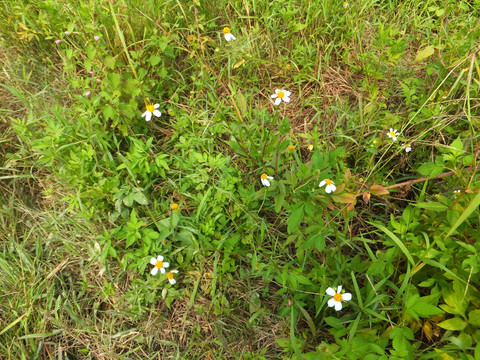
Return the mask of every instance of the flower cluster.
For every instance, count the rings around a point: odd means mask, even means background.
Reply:
[[[155,266],[153,268],[150,273],[154,276],[158,274],[159,271],[162,274],[166,274],[168,280],[172,285],[176,283],[175,274],[178,274],[179,270],[172,270],[168,272],[166,269],[171,265],[167,262],[163,260],[165,260],[163,256],[162,255],[158,255],[155,259],[155,257],[151,257],[150,264]]]
[[[391,127],[387,133],[387,136],[392,139],[393,142],[397,141],[399,134],[398,130]],[[407,153],[411,151],[412,149],[411,144],[407,143],[403,143],[401,146]]]

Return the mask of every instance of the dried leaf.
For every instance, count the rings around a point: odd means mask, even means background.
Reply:
[[[389,194],[389,191],[384,187],[380,185],[372,185],[370,189],[371,194],[376,196],[385,195]]]
[[[371,195],[369,191],[365,191],[363,194],[363,201],[367,204],[368,204],[370,199]]]

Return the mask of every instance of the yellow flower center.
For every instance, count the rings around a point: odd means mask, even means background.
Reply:
[[[285,96],[284,92],[283,91],[279,91],[281,92],[278,92],[277,97],[281,99]]]
[[[326,185],[331,185],[332,183],[333,182],[329,179],[326,179]]]
[[[226,27],[223,29],[223,33],[226,34],[230,33],[230,31],[231,33],[230,28]]]
[[[347,7],[348,5],[347,1],[346,3],[345,1],[343,4],[344,7]]]
[[[146,106],[147,111],[151,112],[152,113],[154,112],[155,108],[153,104],[150,104]]]
[[[176,203],[173,203],[171,206],[171,210],[173,211],[177,211],[179,207],[180,206]]]
[[[157,261],[155,265],[155,267],[158,267],[156,268],[161,269],[163,266],[164,262],[162,261]]]
[[[405,148],[407,149],[411,147],[410,146],[409,144],[405,144]]]
[[[395,132],[390,132],[390,136],[393,137],[397,136],[396,135]]]
[[[293,145],[289,145],[288,148],[289,151],[294,151],[295,150],[295,146]]]
[[[264,172],[261,176],[261,179],[266,180],[268,175],[265,173]]]
[[[341,302],[343,299],[342,294],[338,293],[336,293],[333,297],[334,300],[338,302]]]
[[[170,272],[167,273],[167,278],[169,279],[173,279],[174,277],[174,273]]]

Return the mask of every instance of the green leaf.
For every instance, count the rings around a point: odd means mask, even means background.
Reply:
[[[446,235],[445,238],[448,238],[471,214],[476,210],[477,210],[480,205],[480,194],[479,192],[476,196],[470,203],[467,207],[462,214],[451,228]]]
[[[417,171],[422,175],[426,176],[433,177],[440,174],[444,170],[443,168],[438,166],[434,163],[433,162],[429,162],[424,164],[423,164],[419,167]]]
[[[468,316],[468,322],[472,325],[480,327],[480,310],[477,309],[470,312]]]
[[[287,221],[288,225],[287,231],[289,235],[290,234],[298,227],[303,219],[304,215],[304,207],[303,205],[293,211],[292,212]]]
[[[245,98],[243,94],[239,91],[237,91],[237,103],[242,116],[245,116],[247,112],[247,103]]]
[[[380,230],[384,232],[387,236],[389,236],[405,255],[409,261],[415,267],[415,263],[410,253],[401,240],[394,234],[383,225],[381,224],[369,222],[372,225],[376,227]]]
[[[148,204],[148,200],[145,195],[141,192],[138,192],[134,193],[133,199],[138,203],[142,205],[146,205]]]
[[[448,209],[448,206],[445,205],[437,202],[419,202],[421,203],[413,204],[415,207],[422,208],[428,210],[439,212],[440,212],[444,211]]]
[[[462,330],[467,326],[467,322],[459,318],[454,317],[456,318],[449,319],[437,324],[440,327],[447,330]]]
[[[415,59],[415,62],[419,62],[424,60],[434,54],[434,46],[430,45],[417,52],[417,55]]]
[[[411,310],[415,311],[420,317],[428,317],[434,315],[442,314],[445,312],[433,305],[429,304],[425,302],[417,302],[412,306]]]

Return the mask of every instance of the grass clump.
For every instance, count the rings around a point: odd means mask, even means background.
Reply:
[[[135,1],[112,3],[3,2],[1,50],[4,66],[0,96],[5,106],[1,113],[0,193],[1,251],[0,353],[3,358],[160,359],[477,359],[480,349],[479,247],[477,243],[480,201],[478,172],[479,134],[479,8],[475,2],[343,2],[321,1],[291,3],[254,1],[176,2]]]

